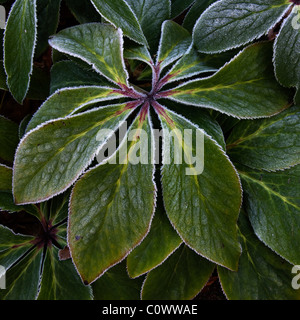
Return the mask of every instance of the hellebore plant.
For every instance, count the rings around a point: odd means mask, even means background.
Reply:
[[[13,298],[21,291],[18,283],[34,276],[36,286],[29,298],[59,299],[72,298],[72,286],[77,286],[78,299],[138,298],[141,289],[141,299],[192,299],[201,291],[216,267],[223,290],[229,299],[299,299],[300,293],[291,286],[293,265],[300,264],[299,134],[300,40],[295,18],[300,10],[298,1],[272,0],[171,1],[167,0],[92,0],[86,4],[86,17],[79,9],[78,1],[67,2],[81,24],[66,28],[51,36],[49,42],[52,49],[51,94],[30,119],[23,123],[16,153],[12,152],[13,169],[3,164],[0,171],[6,182],[1,188],[0,208],[5,212],[26,211],[40,220],[44,233],[29,238],[13,233],[5,227],[1,228],[0,263],[8,268],[8,280],[14,283]],[[45,33],[39,32],[38,1],[22,1],[16,0],[10,12],[4,38],[4,65],[8,89],[20,104],[27,95],[33,66],[35,48],[45,48],[38,42],[56,31],[60,1],[42,1],[54,12],[55,22]],[[196,137],[201,135],[203,139],[204,160],[202,173],[197,171],[192,161],[177,162],[176,149],[179,143],[182,158],[190,159],[199,152]],[[117,132],[118,149],[107,160],[97,164],[94,157],[105,150]],[[192,132],[191,145],[183,139],[185,130]],[[67,235],[58,239],[59,227],[67,227]],[[156,129],[162,129],[161,143],[153,136]],[[124,137],[120,134],[124,123],[129,125]],[[182,24],[175,19],[182,13],[185,18]],[[67,257],[59,261],[58,254],[60,248],[60,256],[67,252]],[[26,298],[26,292],[20,292],[19,299]],[[146,133],[146,142],[140,135],[141,131]],[[171,131],[175,133],[170,140],[167,135]],[[141,161],[127,161],[132,156]],[[161,161],[154,161],[158,152]],[[49,296],[42,290],[49,287]],[[146,161],[140,160],[146,151]],[[5,299],[11,297],[3,291]],[[99,22],[94,21],[99,12]]]

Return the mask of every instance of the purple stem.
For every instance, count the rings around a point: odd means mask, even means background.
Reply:
[[[115,89],[113,92],[121,94],[127,97],[135,99],[140,100],[144,99],[146,96],[145,94],[140,93],[135,90],[134,89],[122,84],[117,84],[122,88],[120,89]]]

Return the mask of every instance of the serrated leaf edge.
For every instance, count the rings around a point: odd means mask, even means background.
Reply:
[[[249,41],[244,42],[237,45],[231,46],[226,48],[226,49],[214,51],[202,51],[197,48],[199,52],[208,54],[212,54],[225,52],[236,48],[242,47],[249,44],[253,41],[258,39],[264,35],[268,33],[268,31],[272,29],[285,15],[293,4],[291,3],[276,21],[265,31],[256,36],[249,38]],[[194,43],[194,37],[196,28],[199,22],[207,13],[207,11],[213,7],[218,6],[220,2],[224,1],[223,0],[219,0],[211,4],[200,16],[196,22],[194,26],[192,34],[193,40]]]
[[[234,163],[238,163],[242,164],[242,165],[255,170],[262,170],[268,172],[272,172],[274,173],[280,171],[284,171],[292,168],[300,164],[300,159],[295,163],[288,166],[278,168],[274,169],[268,169],[260,167],[259,168],[254,166],[248,165],[243,164],[238,161],[231,161]],[[280,119],[274,120],[263,127],[261,127],[246,137],[241,143],[242,143],[245,141],[250,139],[251,142],[252,138],[249,137],[255,136],[254,137],[254,138],[261,133],[270,126],[271,126],[275,123],[283,120],[284,118],[295,115],[297,112],[296,110],[295,113],[286,115],[282,118]],[[235,145],[238,147],[240,143],[239,143]],[[231,148],[234,149],[235,147]],[[227,148],[227,143],[226,146]]]
[[[298,89],[300,85],[300,83],[298,84],[296,83],[292,85],[288,86],[282,83],[279,78],[277,72],[276,64],[276,60],[278,56],[277,47],[278,49],[278,39],[283,29],[288,22],[289,20],[289,15],[283,22],[273,44],[273,56],[272,60],[274,68],[274,73],[275,77],[279,84],[280,84],[284,87],[290,88],[295,87]],[[293,5],[292,3],[291,6],[290,5],[289,10]]]
[[[213,72],[214,74],[219,71],[219,69],[215,69],[215,72],[211,71],[204,70],[202,71],[195,71],[186,75],[180,76],[180,72],[176,77],[174,76],[170,77],[166,83],[164,85],[168,84],[181,80],[185,80],[190,78],[194,76],[202,74],[202,73]],[[191,52],[194,47],[194,44],[192,43],[185,54],[167,71],[166,76],[167,77],[177,66],[180,63],[181,59],[182,58],[183,58]],[[201,78],[197,80],[204,79],[206,78]],[[208,77],[212,77],[214,75],[212,75]],[[187,82],[183,83],[186,84],[186,83]]]
[[[88,89],[92,88],[97,89],[109,89],[113,91],[116,89],[114,88],[103,86],[99,86],[93,85],[89,86],[81,85],[83,86],[71,87],[66,87],[59,89],[58,89],[47,98],[38,109],[30,120],[26,127],[25,133],[27,134],[29,131],[35,129],[36,127],[32,128],[28,131],[29,124],[30,124],[35,117],[36,115],[43,106],[49,102],[53,97],[58,95],[62,92],[69,91],[74,91],[82,89]],[[111,98],[108,94],[107,98],[99,98],[93,99],[84,103],[80,105],[71,112],[66,117],[73,115],[79,110],[84,107],[88,105],[93,104],[98,102],[107,101],[118,99],[123,97],[120,93],[120,97],[113,97]],[[53,118],[44,122],[40,123],[40,125],[45,124],[46,122],[60,119],[65,118],[65,117],[60,117],[56,118]]]
[[[96,281],[110,269],[125,260],[130,253],[138,246],[139,246],[146,237],[151,229],[152,223],[155,213],[157,202],[157,187],[155,181],[155,167],[153,164],[152,176],[152,180],[154,188],[154,198],[153,209],[148,228],[143,236],[138,243],[135,244],[131,249],[126,252],[124,256],[115,263],[114,263],[109,266],[104,270],[93,280],[88,283],[89,285]],[[91,168],[83,173],[86,174],[100,166],[110,159],[113,158],[120,148],[122,141],[127,138],[127,135],[130,129],[128,127],[127,133],[123,140],[120,142],[119,146],[115,152],[108,158],[92,168]],[[72,215],[71,214],[71,201],[73,197],[76,185],[72,189],[71,194],[69,199],[69,203],[68,216]],[[74,266],[83,283],[85,283],[85,279],[80,273],[73,259],[72,255],[72,251],[70,250],[71,254],[71,259]],[[152,160],[154,164],[155,148],[153,132],[151,129],[152,135],[151,137],[154,148],[153,149],[153,156]],[[152,129],[152,123],[150,113],[148,109],[148,118],[149,124]],[[70,246],[69,231],[67,233],[67,244],[70,249]],[[133,123],[137,120],[141,113],[141,110],[140,110],[134,121],[131,123]],[[70,219],[68,219],[68,225],[66,230],[70,230]]]
[[[120,85],[118,83],[102,73],[95,65],[96,64],[92,63],[82,56],[72,51],[65,49],[59,48],[54,45],[53,46],[52,39],[54,38],[50,38],[49,41],[50,46],[56,50],[64,53],[79,59],[85,62],[89,65],[91,65],[93,70],[94,70],[99,74],[114,84]],[[129,86],[129,85],[128,81],[129,77],[125,64],[124,60],[123,51],[124,46],[123,33],[121,29],[114,26],[115,27],[119,37],[120,43],[120,49],[121,61],[123,68],[123,70],[126,75],[126,85]],[[109,26],[109,24],[93,22],[94,23],[83,24],[86,25],[104,25]],[[68,30],[79,27],[78,26],[78,25],[76,25],[63,30]]]
[[[72,182],[68,183],[63,189],[59,191],[54,193],[50,196],[37,199],[33,201],[17,202],[15,197],[14,190],[14,180],[15,182],[14,176],[15,170],[13,170],[13,182],[12,186],[14,202],[18,205],[34,204],[46,201],[64,192],[77,181],[80,176],[84,173],[86,168],[91,164],[95,156],[103,146],[104,146],[111,136],[110,134],[103,142],[96,151],[86,163],[86,165],[84,169],[76,175]],[[50,120],[43,123],[34,128],[25,134],[23,138],[20,140],[16,153],[30,134],[38,130],[52,122],[69,119],[75,117],[79,117],[84,114],[90,113],[97,110],[101,110],[101,109],[115,106],[120,104],[115,104],[117,105],[102,106],[98,108],[92,109],[77,115],[71,115],[66,117],[58,118],[54,120]],[[123,124],[133,111],[132,109],[127,115],[125,119],[119,122],[118,126],[117,126],[112,130],[114,131]],[[14,164],[14,169],[15,167],[16,157],[15,155]]]
[[[143,37],[145,41],[145,43],[139,42],[135,39],[134,39],[126,34],[127,37],[133,41],[142,45],[146,45],[147,48],[149,46],[147,41],[145,37],[140,24],[134,12],[131,7],[130,7],[126,1],[123,1],[124,3],[129,9],[132,13],[139,27],[141,34]],[[121,31],[121,28],[119,28],[106,17],[101,13],[95,4],[93,0],[91,0],[92,5],[94,6],[96,10],[99,14],[99,15],[103,17],[112,25],[116,28],[120,29]]]
[[[253,226],[250,218],[249,216],[249,221],[253,230],[254,233],[257,238],[267,247],[273,252],[283,259],[284,260],[291,264],[291,265],[295,265],[296,264],[291,261],[284,257],[272,248],[271,249],[270,245],[265,242],[260,235],[258,235],[255,228]],[[258,181],[255,179],[250,178],[250,180],[254,180]],[[256,181],[255,183],[257,183]],[[293,204],[292,206],[294,206]],[[273,190],[272,191],[273,193]]]
[[[163,46],[162,39],[163,41],[164,31],[165,25],[169,22],[176,24],[181,28],[187,31],[188,32],[186,29],[172,20],[168,19],[170,20],[166,20],[162,23],[161,30],[161,37],[159,43],[158,50],[156,56],[156,60],[155,64],[156,68],[158,66],[160,67],[159,70],[160,72],[166,67],[171,64],[182,56],[181,54],[177,54],[174,58],[165,65],[163,63],[163,67],[161,69],[159,59],[161,54],[161,51]],[[193,40],[191,38],[191,44],[193,44]],[[161,61],[164,62],[164,60]]]
[[[169,253],[160,263],[153,267],[152,267],[146,271],[136,276],[134,276],[130,275],[130,271],[129,273],[127,262],[126,264],[126,267],[128,276],[132,279],[136,279],[144,275],[160,266],[177,250],[182,244],[183,242],[181,241],[179,245],[176,248],[169,252]]]
[[[220,110],[209,104],[203,105],[198,104],[194,103],[183,102],[183,101],[177,99],[171,95],[167,95],[166,98],[185,105],[189,105],[199,107],[212,109],[232,117],[239,119],[239,120],[244,119],[250,119],[248,120],[254,119],[269,118],[278,114],[292,105],[292,103],[290,103],[285,106],[280,110],[277,112],[267,116],[262,116],[248,117],[244,116],[242,117],[223,111],[225,110]],[[267,43],[269,41],[263,41],[254,44],[250,44],[250,45],[244,48],[238,53],[230,60],[223,65],[216,73],[207,77],[200,78],[194,79],[187,81],[182,84],[178,85],[178,86],[168,90],[168,91],[172,91],[191,83],[204,80],[208,80],[212,78],[218,74],[228,65],[234,61],[247,49],[253,46],[259,45],[263,43]]]
[[[142,284],[142,286],[140,292],[140,299],[143,300],[143,292],[145,284],[149,276],[150,272],[157,268],[152,268],[147,274]],[[162,265],[171,255],[175,253],[175,251],[179,250],[179,249],[182,245],[186,245],[183,241],[176,249],[172,251],[168,257],[159,265],[157,267]],[[191,300],[192,300],[201,292],[208,282],[210,277],[209,277],[207,281],[206,282],[194,296],[188,298]],[[214,266],[211,275],[216,267],[216,265],[214,265]],[[187,247],[190,249],[191,249],[188,245]],[[196,253],[199,255],[197,252]]]
[[[184,116],[177,113],[176,112],[165,107],[162,107],[166,110],[182,118],[186,121],[191,125],[196,127],[196,128],[202,132],[220,149],[222,153],[226,158],[235,172],[236,176],[240,189],[241,193],[241,197],[239,211],[241,210],[243,201],[243,192],[241,180],[237,170],[224,150],[218,143],[215,139],[208,134],[196,124],[195,124],[185,117]],[[209,258],[202,253],[199,252],[194,249],[187,241],[183,239],[183,237],[179,232],[176,227],[170,219],[168,213],[167,216],[170,223],[181,239],[183,243],[196,253],[209,261],[218,265],[220,265],[230,270],[235,271],[220,263]],[[160,171],[161,181],[163,176],[162,170],[163,171],[164,166],[162,166]],[[241,256],[242,248],[240,244],[237,239],[238,244],[239,243],[240,250],[240,254]],[[161,119],[155,108],[155,111],[161,123]],[[162,140],[163,145],[161,149],[164,149],[164,140]],[[238,220],[239,215],[238,213],[236,220],[236,225]],[[163,204],[165,209],[165,202],[163,197]],[[162,186],[162,192],[163,190],[163,184]],[[236,236],[237,238],[237,233]]]

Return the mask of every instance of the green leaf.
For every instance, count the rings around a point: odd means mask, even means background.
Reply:
[[[161,28],[162,23],[166,20],[170,18],[171,4],[169,0],[125,0],[131,8],[135,14],[140,24],[142,30],[152,51],[156,51],[159,43],[159,36]]]
[[[59,20],[59,12],[61,0],[37,0],[37,22],[38,20],[37,29],[37,44],[35,52],[35,56],[38,57],[43,53],[48,46],[48,37],[55,33],[58,26]]]
[[[81,86],[83,87],[65,88],[60,90],[56,92],[48,98],[33,116],[26,129],[26,132],[28,132],[41,124],[50,120],[61,118],[71,115],[81,110],[85,107],[102,101],[112,100],[124,97],[120,94],[115,92],[113,88],[104,87],[96,86]]]
[[[141,61],[146,63],[151,66],[153,65],[152,57],[151,56],[148,50],[145,46],[135,45],[129,45],[131,46],[126,46],[124,50],[124,58],[127,59],[132,59]]]
[[[178,61],[164,77],[161,81],[164,85],[176,81],[190,78],[197,75],[204,73],[214,73],[219,70],[222,66],[234,57],[239,51],[235,50],[228,51],[224,53],[211,55],[202,54],[196,51],[193,45],[188,50]]]
[[[191,44],[192,40],[190,33],[185,29],[176,23],[172,21],[165,21],[162,26],[161,38],[157,55],[157,60],[156,64],[160,67],[160,70],[162,70],[167,66],[172,63],[185,54]]]
[[[291,4],[288,0],[256,0],[254,4],[252,0],[222,0],[214,3],[201,15],[195,26],[193,36],[195,44],[200,52],[207,53],[215,53],[238,47],[248,43],[255,39],[257,39],[268,32],[284,15]]]
[[[4,191],[11,192],[12,188],[12,169],[4,165],[0,164],[0,191]]]
[[[167,214],[172,223],[186,244],[205,257],[232,270],[236,270],[240,253],[240,248],[237,238],[237,220],[241,203],[241,188],[238,176],[233,166],[219,145],[202,130],[184,118],[166,109],[162,112],[157,106],[164,134],[163,139],[164,143],[162,177],[163,198]],[[186,129],[192,132],[192,139],[188,140]],[[184,158],[178,158],[182,153],[183,148]]]
[[[183,84],[171,90],[163,92],[159,95],[186,104],[193,105],[207,108],[211,108],[231,116],[242,118],[256,118],[270,116],[280,112],[289,106],[289,92],[278,84],[274,76],[272,61],[272,45],[268,42],[264,42],[249,46],[211,77],[198,80],[193,80]]]
[[[58,248],[52,247],[47,250],[46,256],[43,267],[43,273],[39,291],[38,300],[92,300],[92,291],[90,286],[84,286],[72,263],[70,259],[62,261],[59,261],[58,252]]]
[[[83,0],[65,0],[66,3],[68,7],[78,22],[82,24],[92,22],[100,22],[101,18],[96,10],[92,4],[89,0],[81,1]]]
[[[182,241],[170,223],[164,211],[161,207],[157,207],[149,234],[146,237],[141,244],[132,251],[127,258],[127,269],[130,277],[135,278],[147,272],[161,264],[182,242]]]
[[[284,22],[282,26],[279,34],[276,39],[274,46],[274,59],[275,73],[277,78],[282,85],[289,87],[295,87],[300,88],[300,59],[299,55],[300,37],[300,29],[296,28],[295,24],[299,19],[299,7],[295,6],[292,12]]]
[[[142,289],[142,300],[189,300],[194,298],[199,293],[206,283],[211,275],[215,266],[215,265],[200,256],[183,244],[179,249],[178,249],[160,266],[150,272],[147,276]]]
[[[16,0],[11,9],[6,25],[4,41],[4,64],[7,76],[7,83],[11,93],[17,102],[22,103],[29,89],[30,77],[32,70],[34,51],[37,34],[36,0]]]
[[[299,155],[300,149],[299,139],[300,135],[300,114],[299,107],[294,106],[276,116],[266,119],[260,119],[255,121],[249,120],[242,120],[235,126],[227,141],[227,148],[230,158],[234,161],[255,169],[262,169],[270,171],[285,169],[300,163]]]
[[[6,290],[0,290],[0,300],[34,300],[38,293],[38,288],[40,275],[42,256],[42,250],[34,250],[26,256],[26,257],[6,271]],[[23,289],[26,288],[26,290]]]
[[[192,32],[195,24],[198,19],[201,15],[212,3],[216,2],[216,0],[196,0],[193,5],[185,16],[184,19],[183,23],[183,27]]]
[[[300,166],[299,165],[290,169],[271,173],[252,169],[245,167],[240,168],[239,171],[243,185],[245,206],[256,235],[269,247],[292,264],[300,264],[300,254],[299,250],[300,236],[299,232],[300,224],[300,217],[299,213],[300,207],[300,199],[298,190],[300,174]]]
[[[14,122],[2,116],[0,116],[0,157],[1,159],[10,163],[13,163],[16,148],[17,148],[19,142],[18,131],[18,125]]]
[[[34,238],[13,233],[11,230],[1,225],[0,226],[0,265],[8,269],[17,261],[33,246],[32,241]]]
[[[12,183],[13,169],[1,164],[0,165],[0,210],[6,211],[11,212],[9,213],[16,212],[25,211],[34,215],[40,218],[39,213],[36,209],[36,207],[31,205],[26,206],[22,206],[16,205],[12,194]]]
[[[131,8],[125,0],[116,0],[112,1],[106,0],[91,0],[96,9],[104,18],[110,22],[115,26],[121,28],[123,32],[126,36],[140,44],[144,45],[148,47],[147,41],[136,16]]]
[[[176,63],[168,73],[165,78],[167,83],[168,83],[184,79],[189,78],[196,75],[207,72],[215,72],[219,70],[211,62],[212,56],[204,56],[200,54],[191,46],[187,53],[185,53],[183,57]],[[218,66],[221,67],[222,65]]]
[[[48,122],[46,124],[31,131],[21,140],[16,155],[14,166],[14,172],[13,187],[15,199],[18,204],[41,202],[62,192],[74,183],[80,175],[88,166],[96,154],[98,149],[105,143],[108,136],[98,136],[99,129],[109,129],[116,130],[120,122],[124,121],[132,111],[132,104],[129,103],[101,108],[102,107],[81,114]]]
[[[66,88],[84,86],[101,86],[110,87],[114,85],[105,78],[101,76],[97,73],[92,70],[87,70],[82,67],[73,61],[69,61],[63,60],[65,61],[60,61],[54,64],[51,70],[51,79],[50,94],[52,94],[59,89]]]
[[[232,272],[218,266],[218,273],[222,287],[227,297],[232,300],[298,300],[300,296],[299,290],[294,290],[291,285],[293,275],[291,272],[293,266],[288,263],[277,255],[267,247],[256,237],[244,212],[242,211],[239,220],[240,234],[240,238],[243,250],[240,259],[238,272]]]
[[[91,65],[98,72],[110,80],[120,85],[128,85],[127,81],[128,75],[124,65],[122,43],[123,45],[122,33],[120,29],[115,29],[112,25],[104,24],[91,23],[76,26],[62,30],[56,35],[49,40],[50,45],[57,50],[80,59]]]
[[[140,294],[141,288],[144,280],[143,276],[137,279],[130,279],[127,273],[126,269],[126,265],[125,260],[117,265],[108,270],[101,278],[95,281],[92,285],[94,297],[94,300],[140,300]]]
[[[176,103],[172,101],[164,101],[166,106],[177,113],[183,116],[189,120],[202,129],[210,136],[226,151],[226,146],[222,129],[216,120],[211,116],[207,110],[201,109],[196,109],[196,107],[191,106],[187,108],[180,104]]]
[[[80,275],[86,283],[90,283],[99,277],[108,269],[126,257],[132,249],[140,243],[148,232],[154,210],[156,190],[153,180],[154,166],[152,162],[153,143],[149,118],[145,113],[144,106],[141,112],[132,125],[128,138],[131,142],[127,143],[126,136],[117,152],[113,157],[115,164],[107,162],[90,170],[76,183],[71,196],[68,232],[68,241],[73,261]],[[139,163],[137,153],[141,154],[142,159]],[[151,141],[145,140],[151,137]]]

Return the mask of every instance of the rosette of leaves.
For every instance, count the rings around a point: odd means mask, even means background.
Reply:
[[[59,300],[89,300],[93,298],[91,286],[84,286],[71,261],[64,258],[63,249],[66,245],[66,219],[68,212],[68,194],[64,194],[49,201],[36,205],[15,206],[11,189],[12,183],[12,169],[5,165],[0,164],[0,206],[1,210],[0,217],[0,265],[5,268],[5,288],[0,288],[0,300]],[[59,257],[59,251],[61,257],[63,261]]]
[[[148,273],[142,287],[142,299],[192,299],[205,285],[217,264],[223,289],[229,298],[261,299],[272,298],[299,298],[299,293],[291,288],[291,265],[300,263],[296,244],[299,239],[299,199],[295,193],[295,187],[298,180],[298,158],[299,113],[297,105],[291,108],[294,91],[281,87],[274,74],[273,55],[273,43],[269,41],[255,42],[235,52],[208,54],[200,53],[199,24],[211,7],[202,14],[191,34],[188,24],[213,1],[207,1],[203,7],[197,2],[185,1],[179,5],[179,1],[113,1],[91,0],[92,4],[106,23],[86,23],[63,30],[50,39],[50,46],[63,57],[52,68],[51,89],[53,93],[35,114],[27,126],[25,135],[19,143],[14,162],[13,191],[15,203],[19,206],[45,202],[72,187],[68,220],[68,244],[73,262],[82,280],[86,285],[93,283],[94,290],[103,298],[103,288],[131,283],[121,262],[125,260],[129,276],[135,278]],[[172,131],[184,137],[184,129],[190,129],[195,136],[200,132],[204,137],[204,171],[198,175],[188,160],[179,165],[174,156],[175,138],[170,140],[170,149],[166,148],[166,132]],[[105,162],[95,165],[95,156],[106,148],[107,142],[114,138],[113,132],[121,132],[123,123],[131,124],[124,136],[120,136],[117,151],[109,157],[115,163]],[[170,19],[190,6],[185,22],[186,28]],[[162,136],[163,144],[159,145],[153,136],[156,128],[164,129]],[[182,142],[183,157],[191,151],[195,154],[197,145],[194,138],[191,150]],[[159,150],[162,160],[169,158],[170,162],[157,165],[154,160]],[[140,129],[147,134],[148,143],[141,144]],[[286,12],[291,4],[283,1],[281,16]],[[245,214],[239,215],[242,203],[243,190]],[[229,122],[230,131],[226,132],[224,123],[220,119]],[[240,120],[233,128],[231,117]],[[226,149],[223,132],[229,136]],[[99,130],[107,131],[106,135],[98,136]],[[266,291],[265,278],[272,289]],[[278,139],[274,138],[274,132],[280,132]],[[286,247],[290,241],[295,241],[293,246]],[[269,214],[270,209],[274,211],[273,219]],[[147,155],[143,164],[141,154]],[[128,157],[135,159],[135,163],[129,162]],[[187,176],[187,169],[195,173]],[[285,183],[290,184],[290,188],[284,188]],[[293,232],[288,231],[293,225]]]

